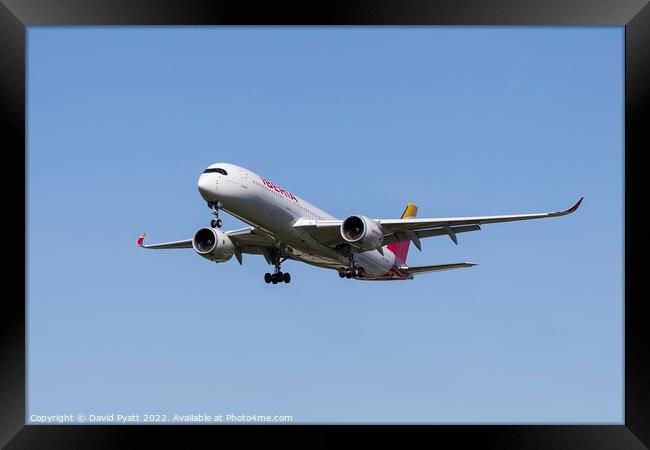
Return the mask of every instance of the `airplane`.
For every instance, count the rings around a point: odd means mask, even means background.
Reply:
[[[227,262],[234,256],[241,266],[244,254],[258,254],[264,256],[268,264],[274,266],[274,273],[264,273],[264,280],[267,284],[290,283],[291,273],[281,271],[281,264],[288,259],[338,271],[340,278],[374,281],[383,280],[411,280],[417,275],[447,270],[472,267],[477,264],[466,262],[421,266],[407,266],[407,256],[411,242],[421,252],[421,239],[436,236],[448,236],[457,246],[459,233],[477,231],[486,224],[564,216],[573,213],[581,204],[583,197],[567,210],[532,214],[436,218],[416,218],[418,207],[409,202],[399,219],[372,219],[364,215],[351,215],[341,221],[273,182],[243,167],[228,163],[216,163],[207,167],[198,178],[198,191],[214,215],[209,227],[200,228],[191,239],[154,244],[144,244],[145,233],[137,238],[137,246],[148,249],[170,249],[191,248],[202,257],[217,263]],[[245,228],[224,232],[218,213],[222,210],[250,225]]]

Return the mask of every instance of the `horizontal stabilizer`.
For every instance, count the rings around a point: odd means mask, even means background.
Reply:
[[[400,270],[413,275],[417,274],[435,272],[439,271],[455,269],[472,267],[477,265],[477,264],[466,262],[461,263],[455,263],[435,265],[426,266],[422,266],[408,267]]]

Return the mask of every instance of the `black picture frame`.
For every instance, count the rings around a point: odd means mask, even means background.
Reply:
[[[10,175],[26,168],[26,132],[25,97],[26,27],[40,25],[417,25],[494,25],[625,26],[625,328],[625,415],[623,425],[442,425],[360,428],[379,440],[396,432],[411,438],[415,432],[431,444],[451,439],[456,447],[472,444],[485,448],[622,449],[646,448],[650,443],[650,334],[646,325],[647,300],[639,278],[643,220],[638,215],[647,209],[645,202],[631,201],[640,178],[642,152],[649,150],[648,112],[650,85],[650,7],[647,0],[595,0],[588,2],[573,0],[430,0],[392,1],[388,0],[249,3],[241,1],[119,0],[108,2],[100,0],[0,0],[0,110],[2,115],[4,150],[3,204],[5,223],[9,220],[14,231],[4,235],[24,258],[5,262],[7,279],[22,284],[23,296],[6,291],[3,299],[0,356],[0,444],[9,448],[123,448],[136,439],[159,440],[168,443],[175,437],[183,442],[206,439],[219,443],[225,434],[232,434],[243,444],[248,433],[253,430],[269,436],[286,436],[288,431],[316,431],[319,443],[330,436],[334,444],[347,438],[350,427],[321,425],[245,426],[99,426],[63,425],[59,426],[25,425],[25,334],[27,273],[26,269],[27,237],[26,196],[16,195],[16,181]],[[25,231],[23,245],[14,232],[22,218]],[[302,444],[312,445],[314,438],[307,438]]]

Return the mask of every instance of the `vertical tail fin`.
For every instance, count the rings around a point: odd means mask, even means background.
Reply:
[[[406,261],[411,240],[405,240],[398,242],[389,244],[386,246],[389,250],[395,254],[395,257],[400,261],[396,261],[396,264],[403,263],[401,264],[406,264]],[[411,203],[408,203],[401,217],[403,219],[413,218],[417,216],[418,207]]]

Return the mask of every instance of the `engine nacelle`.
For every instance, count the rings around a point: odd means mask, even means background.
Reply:
[[[348,217],[342,222],[340,230],[342,238],[349,243],[352,244],[362,251],[374,250],[381,247],[384,239],[383,232],[377,223],[365,216],[352,215]]]
[[[228,236],[220,230],[211,228],[200,228],[194,235],[192,241],[192,245],[195,251],[201,256],[212,261],[219,262],[223,262],[227,261],[233,256],[234,250],[234,245]]]

